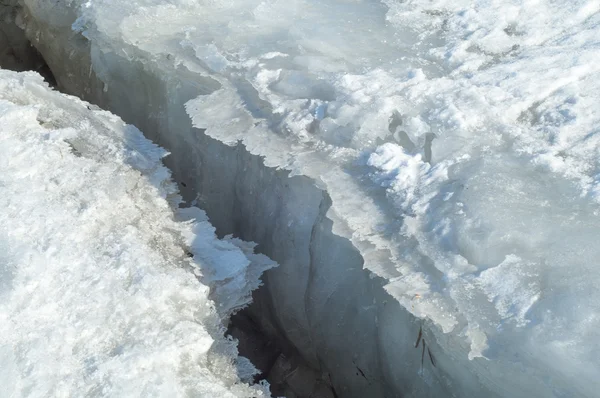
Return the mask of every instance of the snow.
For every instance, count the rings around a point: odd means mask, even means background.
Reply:
[[[204,213],[198,208],[175,210],[181,201],[176,188],[161,160],[168,152],[145,139],[139,130],[111,114],[89,104],[49,89],[42,77],[32,72],[19,73],[0,70],[0,369],[0,382],[4,396],[159,396],[248,397],[269,396],[266,385],[251,386],[240,381],[237,371],[249,381],[255,370],[247,360],[237,357],[236,343],[223,337],[228,315],[249,303],[251,290],[258,286],[261,272],[275,265],[264,256],[253,254],[253,245],[236,239],[218,240]]]
[[[296,255],[303,242],[278,240],[284,223],[293,237],[309,235],[310,266],[298,267],[289,257],[269,282],[283,327],[302,353],[335,374],[338,385],[349,385],[356,370],[342,351],[357,351],[366,358],[361,366],[389,395],[418,396],[595,396],[600,388],[598,275],[600,220],[600,3],[596,0],[487,0],[375,1],[307,0],[269,1],[107,0],[73,1],[62,8],[34,0],[24,0],[36,24],[64,30],[64,41],[73,41],[71,29],[86,38],[89,48],[73,44],[73,53],[85,54],[105,93],[94,98],[139,120],[149,119],[115,99],[123,95],[123,80],[129,80],[132,96],[169,115],[168,134],[158,122],[158,134],[183,154],[200,154],[198,133],[180,120],[182,102],[193,125],[217,141],[233,146],[239,143],[251,154],[262,157],[267,167],[289,170],[291,176],[309,176],[332,200],[326,214],[334,234],[349,240],[361,256],[361,264],[392,298],[387,297],[344,267],[354,261],[353,252],[333,249],[313,239],[322,205],[307,210],[310,200],[292,202],[284,193],[272,212],[264,211],[247,196],[250,235],[282,257]],[[236,192],[270,191],[267,184],[249,189],[239,174],[236,153],[229,159],[222,148],[214,160]],[[437,367],[420,369],[421,358],[405,347],[413,345],[417,318],[437,359]],[[64,76],[78,73],[77,68],[61,62],[50,35],[39,40]],[[368,349],[338,335],[335,327],[356,331],[356,339],[376,342]],[[62,80],[83,95],[93,91],[93,85]],[[339,254],[320,270],[312,258],[330,259],[328,249]],[[215,213],[233,224],[239,220],[215,204]],[[317,353],[336,344],[326,367]],[[183,174],[193,163],[182,156],[175,161]],[[266,173],[256,165],[242,165],[255,177]],[[353,291],[366,295],[349,305]],[[168,98],[164,107],[156,106],[157,98]],[[393,311],[386,307],[387,299],[398,304]]]

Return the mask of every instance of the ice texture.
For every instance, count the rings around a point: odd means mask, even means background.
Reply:
[[[238,359],[235,343],[223,336],[229,313],[250,303],[250,289],[258,286],[260,273],[275,264],[264,256],[253,254],[252,245],[236,240],[218,240],[203,211],[190,207],[174,213],[181,199],[169,171],[160,161],[168,152],[145,139],[139,130],[110,113],[72,97],[52,91],[37,73],[0,70],[0,360],[2,395],[14,397],[82,396],[105,397],[127,396],[260,397],[269,396],[267,385],[250,386],[239,379],[238,373],[250,381],[255,370],[245,358]]]
[[[600,2],[593,0],[434,0],[430,1],[304,0],[274,1],[98,0],[53,3],[25,0],[29,17],[28,34],[46,58],[63,88],[105,106],[141,127],[175,154],[171,166],[180,180],[192,181],[186,195],[203,203],[221,234],[234,232],[255,242],[282,265],[267,275],[267,304],[279,329],[313,365],[328,375],[341,396],[432,396],[585,397],[598,395],[600,367],[599,273],[600,203]],[[430,350],[413,349],[420,328]]]

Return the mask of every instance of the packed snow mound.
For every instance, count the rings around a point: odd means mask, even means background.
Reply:
[[[219,241],[201,209],[189,208],[173,213],[180,200],[169,171],[160,161],[168,153],[143,137],[142,132],[113,115],[75,98],[52,91],[38,74],[0,70],[0,369],[0,382],[5,396],[153,396],[254,397],[270,395],[265,385],[251,386],[240,381],[238,374],[252,375],[252,366],[243,358],[238,361],[236,345],[223,335],[227,315],[250,301],[250,290],[258,285],[260,272],[275,265],[265,257],[252,254],[252,245],[232,239]]]
[[[467,0],[395,1],[290,0],[286,1],[234,0],[224,2],[177,0],[73,0],[63,7],[38,0],[24,0],[36,22],[58,29],[72,29],[88,39],[93,71],[109,94],[123,83],[113,77],[131,65],[131,71],[157,70],[175,87],[202,80],[202,94],[187,102],[187,111],[195,126],[221,142],[233,145],[241,142],[250,153],[263,156],[265,164],[310,177],[331,196],[332,204],[327,214],[335,233],[349,239],[360,252],[366,269],[384,280],[386,291],[423,324],[439,346],[438,369],[420,372],[427,385],[444,384],[451,391],[461,391],[459,383],[445,380],[445,372],[472,374],[481,385],[502,396],[594,396],[600,387],[599,329],[600,283],[600,109],[600,3],[595,0]],[[325,288],[310,296],[315,303],[329,303],[330,296]],[[405,358],[386,358],[396,368]],[[377,314],[378,328],[385,324]],[[407,367],[419,368],[420,360]]]

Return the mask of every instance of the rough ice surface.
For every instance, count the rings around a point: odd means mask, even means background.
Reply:
[[[29,32],[65,87],[150,126],[174,153],[213,159],[223,173],[220,189],[247,194],[246,215],[232,216],[215,191],[199,191],[199,200],[206,200],[219,225],[245,232],[283,265],[270,274],[268,284],[281,329],[306,357],[312,357],[337,387],[352,386],[346,395],[461,396],[561,397],[595,396],[600,386],[599,247],[600,220],[600,3],[595,0],[481,0],[383,1],[301,0],[277,1],[100,0],[53,2],[25,0],[30,18]],[[291,176],[307,176],[331,198],[329,207],[292,179],[289,187],[247,186],[248,181],[266,181],[267,167],[289,170]],[[265,169],[250,162],[239,166],[244,153],[212,145],[214,158],[203,152],[204,135],[263,158]],[[326,233],[329,219],[333,234],[349,240],[372,277],[372,283],[356,275],[354,253]],[[421,324],[433,358],[423,364],[421,353],[412,348]],[[192,160],[183,155],[173,160],[176,173],[193,179]],[[309,267],[293,268],[292,254],[310,256]],[[283,231],[309,240],[278,244]],[[181,109],[183,103],[194,126],[205,131],[191,129]],[[280,195],[265,199],[262,191]],[[254,195],[269,203],[263,208]],[[357,333],[341,336],[340,329]]]
[[[251,386],[240,381],[238,374],[251,375],[253,367],[242,358],[238,361],[236,346],[223,335],[228,313],[250,302],[249,286],[256,287],[261,272],[274,264],[264,256],[252,254],[252,245],[237,241],[217,239],[202,210],[191,208],[173,213],[181,198],[161,160],[168,152],[145,139],[139,130],[106,111],[50,89],[38,73],[0,70],[0,381],[3,396],[21,397],[76,396],[149,396],[256,397],[269,395],[265,385]]]

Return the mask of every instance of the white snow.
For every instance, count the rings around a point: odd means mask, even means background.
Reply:
[[[312,177],[333,199],[327,217],[333,221],[333,232],[349,239],[360,252],[366,269],[385,280],[385,290],[405,309],[425,323],[429,341],[437,343],[438,368],[405,379],[405,396],[469,395],[468,376],[476,379],[477,390],[501,396],[595,396],[600,386],[600,292],[596,286],[600,281],[600,106],[600,3],[596,0],[355,0],[221,1],[159,0],[73,0],[68,7],[75,17],[37,0],[25,0],[34,18],[42,24],[81,32],[89,41],[93,69],[109,93],[123,83],[113,76],[127,61],[158,72],[174,87],[188,86],[190,74],[199,80],[217,82],[185,107],[195,127],[206,128],[210,137],[234,146],[239,140],[251,153],[263,156],[265,165]],[[383,358],[391,368],[418,368],[421,358]],[[318,303],[330,303],[325,288],[311,298]],[[398,341],[413,340],[403,335]]]
[[[257,288],[261,272],[275,265],[265,257],[253,254],[252,245],[230,238],[219,241],[201,209],[189,208],[174,212],[181,200],[169,172],[160,161],[168,153],[144,138],[140,131],[111,114],[79,100],[50,90],[40,75],[0,70],[0,370],[1,395],[9,397],[123,396],[149,396],[256,397],[269,395],[266,386],[243,384],[237,374],[251,378],[253,367],[242,357],[238,364],[236,344],[223,336],[228,314],[249,303],[251,289]]]

